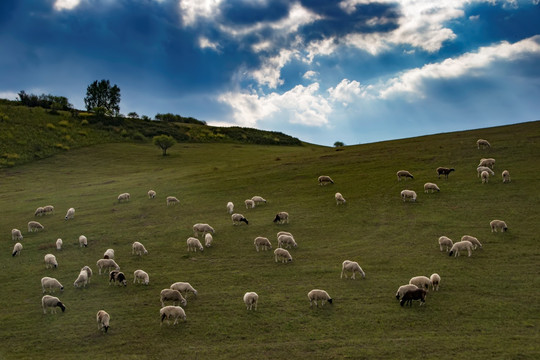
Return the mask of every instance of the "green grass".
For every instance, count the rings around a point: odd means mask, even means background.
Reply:
[[[359,359],[420,357],[431,359],[531,359],[540,357],[539,250],[540,122],[346,147],[341,151],[319,146],[286,147],[228,144],[177,144],[165,158],[150,144],[105,144],[77,149],[25,165],[0,170],[0,207],[2,309],[0,316],[0,359],[52,358],[143,359],[209,358],[213,359],[348,358]],[[188,297],[187,321],[175,326],[159,325],[159,291],[177,281],[189,281],[199,292],[198,298]],[[394,296],[396,289],[414,276],[438,272],[442,277],[440,291],[428,294],[426,306],[400,307]],[[265,235],[276,245],[275,234],[282,229],[293,233],[299,248],[291,250],[294,261],[288,264],[275,263],[272,252],[255,252],[253,238]],[[53,275],[65,285],[63,293],[56,293],[68,308],[64,314],[42,314],[40,277]],[[439,251],[437,240],[443,234],[457,241],[464,233],[478,237],[485,249],[454,259]],[[116,259],[129,280],[128,287],[109,286],[107,277],[98,275],[95,263],[107,248],[115,249]],[[215,227],[214,246],[201,253],[187,253],[185,242],[196,222],[206,222]],[[26,226],[37,206],[54,205],[57,213],[37,219],[46,227],[42,233],[27,233]],[[366,273],[366,279],[340,280],[341,262],[346,259],[358,261]],[[310,310],[306,293],[313,288],[327,289],[335,304]],[[494,157],[496,176],[483,186],[475,173],[480,157]],[[76,289],[72,285],[83,265],[90,265],[95,273],[88,288]],[[24,235],[22,255],[12,259],[10,229],[19,227]],[[229,200],[249,219],[250,225],[233,226],[225,207]],[[100,308],[111,314],[111,330],[106,336],[98,332],[95,316]],[[259,293],[259,310],[247,312],[241,298],[247,290]],[[150,273],[150,286],[132,285],[133,271],[140,268]],[[255,195],[265,196],[269,203],[247,211],[242,201]],[[508,233],[490,233],[489,222],[498,217],[509,225]],[[417,203],[403,203],[398,193],[406,187],[419,193]],[[131,255],[131,243],[141,240],[150,253],[142,258]],[[42,258],[48,251],[57,255],[59,269],[46,269]],[[289,211],[291,224],[277,225],[271,222],[277,211]],[[457,170],[446,180],[436,178],[435,168],[449,165]],[[442,192],[424,195],[423,184],[428,181],[437,182]],[[416,179],[398,182],[395,173],[402,168],[412,172]],[[479,137],[489,140],[494,148],[479,151],[474,144]],[[317,185],[318,175],[330,175],[336,184],[322,187]],[[131,202],[118,204],[115,197],[122,192],[131,192]],[[346,205],[337,207],[333,197],[338,190],[348,200]],[[513,182],[504,185],[499,175],[503,169],[509,169]],[[77,239],[82,233],[89,238],[89,248],[79,249]],[[166,207],[165,196],[178,196],[180,205]],[[64,215],[69,206],[76,208],[75,219],[65,222]],[[58,253],[53,245],[58,236],[64,240],[64,249]],[[158,194],[152,201],[145,194],[152,187]]]

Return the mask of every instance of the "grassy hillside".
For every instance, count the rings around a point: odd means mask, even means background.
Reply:
[[[540,122],[531,123],[347,147],[343,151],[317,146],[287,147],[229,144],[178,144],[164,158],[149,144],[115,143],[77,149],[26,165],[0,170],[0,219],[3,309],[0,313],[0,359],[57,358],[133,359],[214,358],[296,359],[301,357],[340,359],[410,358],[420,356],[430,359],[540,358],[538,248],[540,192]],[[175,281],[189,281],[199,292],[199,297],[188,296],[187,321],[176,326],[159,325],[159,292]],[[415,275],[429,275],[436,272],[442,276],[440,291],[428,293],[426,306],[400,307],[394,296],[396,289]],[[291,264],[274,263],[272,252],[255,252],[253,238],[266,235],[275,247],[277,231],[291,231],[298,243]],[[55,276],[66,288],[56,295],[67,305],[66,313],[42,314],[40,279],[44,276]],[[469,256],[452,257],[439,251],[437,239],[443,234],[456,241],[464,234],[477,236],[484,246]],[[108,247],[115,249],[117,261],[129,280],[127,287],[109,286],[107,276],[98,276],[96,262]],[[194,223],[206,222],[215,227],[214,246],[201,253],[187,253],[185,244]],[[26,226],[37,206],[54,205],[57,213],[37,219],[46,227],[42,233],[27,233]],[[346,259],[358,261],[366,273],[366,279],[340,280],[341,262]],[[307,292],[316,287],[328,290],[335,303],[318,309],[309,307]],[[494,157],[496,176],[483,185],[475,174],[480,157]],[[83,265],[90,265],[95,272],[89,287],[77,290],[72,285]],[[224,206],[231,200],[249,220],[249,225],[233,226]],[[11,228],[22,229],[24,237],[22,255],[12,258]],[[112,315],[109,334],[98,333],[95,316],[100,308]],[[247,290],[259,293],[259,310],[247,312],[241,298]],[[150,273],[150,286],[132,284],[133,271],[140,268]],[[255,195],[266,197],[268,203],[247,211],[242,201]],[[417,203],[402,203],[399,194],[405,187],[419,193]],[[490,233],[489,222],[494,219],[506,220],[508,233]],[[150,253],[142,258],[131,254],[131,243],[141,241]],[[57,256],[59,268],[46,270],[42,257],[49,252]],[[447,180],[437,179],[435,168],[448,165],[456,169]],[[290,224],[276,225],[271,221],[278,210],[290,213]],[[394,173],[402,168],[411,171],[416,179],[398,182]],[[423,184],[428,181],[437,182],[442,192],[424,195]],[[318,175],[330,175],[336,184],[322,187],[317,185]],[[482,136],[494,146],[488,150],[478,150],[474,142]],[[115,197],[122,192],[131,192],[131,202],[118,204]],[[513,182],[504,185],[499,177],[503,169],[509,169]],[[333,195],[339,190],[347,200],[347,205],[336,206]],[[77,239],[82,233],[89,238],[89,248],[79,248]],[[178,196],[180,205],[166,207],[165,196]],[[76,209],[74,220],[64,221],[64,215],[69,206]],[[53,245],[57,238],[63,238],[64,249],[57,252]],[[145,197],[149,188],[158,191],[156,200]]]

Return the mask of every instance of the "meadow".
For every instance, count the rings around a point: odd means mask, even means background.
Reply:
[[[352,146],[337,149],[307,144],[300,146],[274,146],[231,144],[176,144],[164,158],[159,150],[150,144],[110,143],[70,150],[54,156],[0,171],[0,219],[2,306],[0,313],[0,359],[56,358],[61,359],[177,359],[187,357],[197,359],[293,359],[297,358],[354,359],[424,358],[431,359],[540,359],[539,211],[540,207],[540,122],[536,122]],[[159,292],[177,280],[190,282],[200,295],[187,297],[187,321],[174,326],[159,323]],[[425,306],[401,307],[395,297],[396,289],[415,275],[429,275],[436,272],[442,277],[440,291],[428,293]],[[275,263],[272,251],[256,252],[252,242],[256,236],[268,237],[275,249],[277,231],[291,231],[298,244],[290,264]],[[54,276],[66,287],[56,294],[67,307],[65,313],[42,314],[40,278]],[[439,249],[437,238],[443,234],[456,241],[466,234],[476,236],[484,246],[470,256],[450,257]],[[98,275],[96,262],[107,248],[115,249],[115,259],[129,280],[126,287],[109,285],[107,275]],[[206,222],[216,229],[213,246],[201,252],[187,253],[186,240],[192,233],[192,224]],[[26,223],[34,218],[36,207],[54,204],[55,214],[36,218],[46,227],[42,233],[27,233]],[[477,177],[476,167],[481,157],[495,157],[495,174],[486,185]],[[367,278],[340,279],[341,263],[346,259],[360,262]],[[314,288],[325,289],[333,298],[333,304],[310,308],[307,293]],[[24,234],[22,255],[12,258],[11,228],[19,228]],[[72,287],[82,266],[89,265],[95,272],[87,288]],[[98,331],[95,315],[102,308],[111,315],[111,327],[107,335]],[[234,227],[225,208],[229,200],[250,222]],[[259,293],[258,310],[247,311],[241,297],[249,290]],[[133,270],[142,269],[150,274],[149,286],[133,284]],[[507,233],[491,233],[489,221],[502,218],[510,227]],[[255,195],[263,196],[268,203],[248,210],[242,202]],[[399,195],[404,188],[417,191],[417,203],[404,203]],[[276,225],[271,221],[279,210],[290,213],[290,224]],[[140,257],[131,254],[131,243],[141,241],[150,253]],[[55,253],[60,266],[56,269],[45,269],[44,254]],[[437,166],[455,167],[448,180],[437,178]],[[398,182],[395,173],[402,168],[411,171],[415,179]],[[425,195],[423,183],[436,182],[442,191]],[[317,176],[330,175],[336,184],[319,187]],[[490,140],[492,149],[476,149],[477,138]],[[131,201],[119,204],[115,198],[122,192],[130,192]],[[509,169],[512,181],[503,185],[500,175],[503,169]],[[348,202],[338,207],[333,195],[339,190]],[[89,247],[80,249],[77,238],[82,234],[88,237]],[[75,218],[66,222],[64,215],[69,206],[76,209]],[[179,205],[166,206],[165,197],[178,196]],[[57,251],[53,245],[58,237],[64,240],[63,250]],[[158,192],[154,200],[145,196],[149,188]]]

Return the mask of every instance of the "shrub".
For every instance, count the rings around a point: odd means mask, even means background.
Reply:
[[[70,126],[70,123],[66,120],[62,120],[58,122],[58,125],[63,126],[61,127],[66,127]]]
[[[56,128],[52,123],[48,123],[47,122],[46,127],[51,130],[55,130]]]
[[[89,124],[88,120],[84,119],[80,122],[81,127],[82,126],[84,126]]]

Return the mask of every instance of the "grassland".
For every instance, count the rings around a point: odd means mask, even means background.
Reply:
[[[0,170],[0,208],[2,309],[0,316],[0,358],[117,359],[297,359],[382,359],[405,358],[450,359],[536,359],[540,357],[539,247],[540,171],[540,122],[346,147],[341,151],[319,146],[286,147],[228,144],[177,144],[165,158],[151,144],[102,144],[74,150],[25,165]],[[176,281],[189,281],[199,292],[198,298],[188,297],[187,321],[174,327],[159,324],[159,291]],[[429,275],[435,271],[443,277],[439,292],[429,292],[425,306],[400,307],[394,296],[396,289],[415,275]],[[292,232],[300,246],[292,251],[293,263],[275,264],[272,252],[255,252],[253,238],[266,235],[275,246],[275,235],[280,229]],[[464,233],[478,237],[485,247],[469,257],[452,258],[438,250],[437,238],[443,234],[457,241]],[[65,291],[56,294],[67,305],[66,313],[42,314],[40,277],[53,275],[65,285]],[[109,286],[106,276],[98,276],[95,264],[107,248],[115,248],[117,261],[130,280],[127,287]],[[201,253],[187,253],[185,242],[195,222],[206,222],[215,227],[214,246]],[[37,219],[46,227],[42,233],[26,233],[26,226],[38,206],[53,204],[57,213]],[[320,309],[310,309],[306,293],[313,288],[327,289],[335,303]],[[342,260],[357,260],[366,272],[366,279],[348,280],[339,278]],[[481,157],[494,157],[496,176],[487,184],[481,184],[475,169]],[[88,288],[76,289],[71,285],[83,265],[89,265],[96,271]],[[230,200],[249,220],[249,225],[233,226],[224,206]],[[94,314],[101,308],[111,313],[111,328],[107,336],[98,332]],[[22,255],[12,259],[10,229],[19,227],[24,235]],[[259,310],[247,312],[241,298],[247,290],[259,293]],[[150,273],[150,286],[131,284],[133,271],[140,268]],[[265,196],[269,203],[247,211],[242,201],[255,195]],[[504,219],[509,227],[508,233],[490,233],[489,220]],[[132,241],[142,241],[150,253],[142,258],[130,254]],[[417,203],[403,203],[398,195],[403,188],[417,190]],[[292,220],[286,226],[271,223],[276,211],[289,211]],[[46,269],[42,258],[48,251],[57,255],[59,269]],[[457,170],[446,180],[436,178],[435,167],[450,166]],[[394,173],[402,168],[413,172],[415,180],[398,182]],[[425,195],[422,188],[425,181],[437,182],[442,192]],[[322,174],[331,175],[336,184],[320,187],[315,179]],[[488,139],[494,148],[479,151],[474,144],[479,137]],[[510,171],[513,182],[503,185],[499,175],[504,168]],[[122,192],[131,192],[131,202],[118,204],[115,197]],[[333,196],[337,190],[345,196],[348,204],[337,207]],[[83,233],[89,240],[88,248],[79,248],[76,238]],[[166,207],[165,196],[178,196],[180,205]],[[76,209],[75,219],[65,222],[64,215],[69,206]],[[64,250],[56,251],[53,244],[58,237],[64,239]],[[145,194],[151,188],[157,191],[157,199],[149,200]]]

